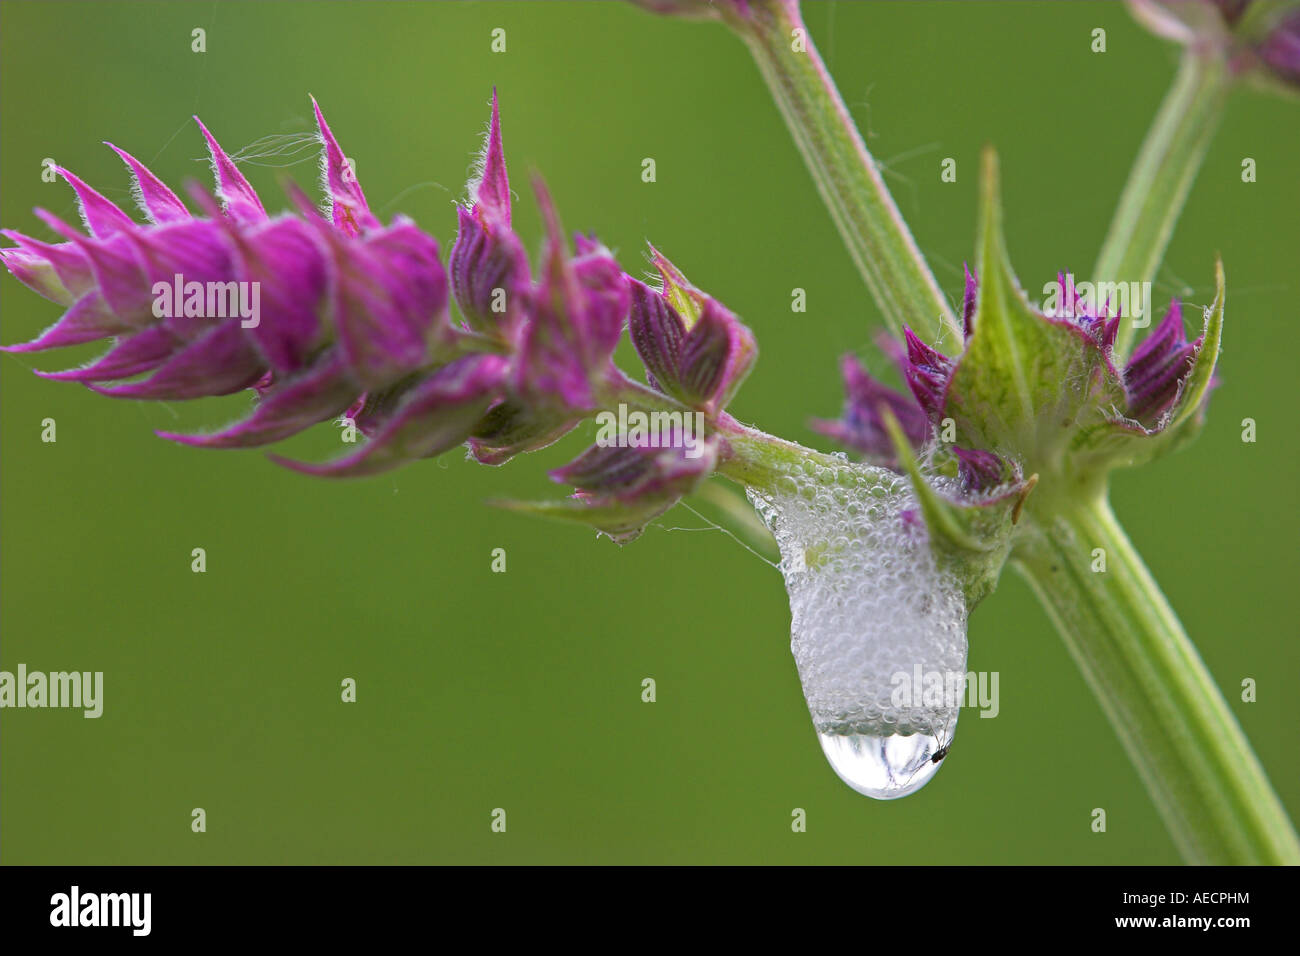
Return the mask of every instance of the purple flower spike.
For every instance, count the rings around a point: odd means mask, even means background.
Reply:
[[[902,366],[905,378],[919,405],[933,423],[942,417],[948,385],[954,368],[952,360],[924,343],[909,328],[905,328],[906,356]]]
[[[509,340],[522,317],[521,298],[526,295],[530,276],[527,258],[522,244],[511,229],[511,202],[501,136],[498,101],[494,90],[491,122],[482,160],[482,177],[468,187],[472,202],[469,207],[458,207],[458,233],[450,254],[448,269],[456,301],[471,328]]]
[[[711,415],[726,408],[757,359],[757,348],[752,332],[719,302],[696,291],[674,267],[652,249],[655,260],[664,278],[665,288],[661,293],[636,280],[631,280],[632,300],[629,328],[633,344],[642,360],[651,386],[687,404]],[[673,302],[674,298],[692,313],[690,325]]]
[[[854,355],[845,355],[841,360],[841,370],[844,380],[846,396],[842,419],[837,421],[816,420],[811,424],[815,430],[860,453],[871,460],[893,468],[897,463],[897,455],[884,423],[883,409],[887,409],[898,421],[910,445],[915,449],[921,447],[929,437],[930,427],[928,419],[915,400],[889,388],[873,378]]]
[[[1190,343],[1186,339],[1179,300],[1174,300],[1160,325],[1135,349],[1124,370],[1124,386],[1129,406],[1128,415],[1141,422],[1150,422],[1159,418],[1176,400],[1201,341]]]
[[[213,435],[164,437],[207,447],[246,446],[277,440],[341,412],[367,389],[383,390],[427,365],[440,347],[454,337],[447,311],[447,286],[435,241],[404,220],[383,228],[372,216],[333,135],[317,109],[332,224],[321,220],[312,202],[296,191],[290,193],[304,215],[267,218],[257,194],[205,128],[221,199],[196,189],[193,198],[209,218],[193,218],[171,190],[129,153],[113,147],[131,171],[138,204],[153,225],[141,226],[77,177],[62,173],[76,194],[89,236],[41,209],[36,213],[67,242],[49,244],[6,230],[18,247],[0,251],[5,266],[30,287],[68,308],[62,318],[34,340],[9,349],[28,352],[115,337],[108,351],[84,367],[43,374],[56,379],[79,381],[106,395],[142,399],[184,399],[255,387],[261,399],[251,418]]]

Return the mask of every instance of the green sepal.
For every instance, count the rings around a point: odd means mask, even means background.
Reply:
[[[977,270],[980,282],[972,333],[953,373],[943,413],[955,420],[963,445],[985,449],[1050,471],[1075,426],[1086,423],[1097,407],[1124,406],[1123,387],[1102,348],[1070,320],[1045,317],[1028,302],[1011,268],[1003,234],[997,156],[990,147],[982,155]]]
[[[968,501],[957,501],[935,488],[918,462],[897,420],[887,408],[881,412],[885,427],[894,445],[900,467],[911,481],[937,558],[961,580],[968,608],[972,608],[993,590],[1010,551],[1013,528],[1019,517],[1023,502],[1037,482],[1037,474],[1026,480],[1017,477],[990,493]]]
[[[676,500],[640,504],[606,503],[593,504],[575,498],[535,501],[523,501],[511,499],[489,499],[486,503],[491,506],[543,518],[587,525],[621,545],[630,542],[639,536],[650,521],[667,511]]]

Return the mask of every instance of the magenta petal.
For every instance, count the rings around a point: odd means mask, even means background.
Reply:
[[[20,248],[2,248],[0,252],[0,261],[11,274],[30,289],[48,300],[66,306],[72,303],[73,297],[59,277],[57,271],[46,257],[34,252]]]
[[[946,399],[947,386],[953,370],[952,361],[946,356],[922,342],[909,328],[904,328],[906,355],[903,369],[906,380],[921,407],[933,421],[941,415]]]
[[[207,332],[218,317],[206,315],[187,315],[183,306],[186,299],[183,288],[190,283],[200,283],[205,289],[205,309],[208,283],[227,283],[237,280],[234,260],[218,220],[189,219],[128,235],[134,246],[137,260],[143,265],[145,279],[143,285],[152,303],[154,285],[161,283],[173,290],[172,308],[166,316],[155,316],[152,322],[160,318],[180,338],[187,341]],[[174,294],[177,275],[182,279],[182,295],[177,299]]]
[[[630,338],[646,369],[651,385],[670,394],[677,395],[678,391],[682,344],[687,334],[685,323],[663,295],[637,280],[631,280],[631,307],[629,321]]]
[[[118,318],[129,327],[141,327],[155,321],[152,311],[153,297],[144,264],[139,254],[138,232],[123,232],[103,241],[83,239],[77,240],[77,245],[90,263],[97,290],[107,305]]]
[[[574,276],[585,294],[582,335],[584,350],[588,357],[588,368],[595,372],[601,369],[608,363],[621,337],[630,306],[629,278],[624,274],[614,258],[604,246],[581,236],[576,245],[578,256],[573,261]]]
[[[1197,348],[1186,340],[1179,301],[1174,300],[1161,324],[1135,349],[1124,370],[1124,385],[1128,400],[1128,414],[1138,421],[1148,421],[1158,417],[1176,400],[1184,378],[1190,370]]]
[[[509,228],[511,223],[511,209],[510,194],[501,135],[498,99],[494,88],[492,102],[492,112],[488,136],[482,159],[482,176],[476,186],[472,185],[470,191],[474,198],[474,207],[486,218]]]
[[[108,308],[97,291],[90,291],[78,300],[57,322],[35,339],[28,342],[3,347],[2,351],[15,352],[31,352],[86,343],[119,333],[131,331],[132,327],[125,324]]]
[[[603,247],[575,261],[570,259],[555,208],[543,184],[537,180],[535,186],[547,232],[540,279],[531,296],[531,320],[523,329],[515,377],[515,390],[526,399],[571,410],[589,409],[593,402],[593,383],[609,374],[610,360],[618,341],[630,299],[626,278]]]
[[[297,377],[273,385],[260,400],[251,415],[215,433],[201,434],[156,433],[161,437],[191,446],[213,448],[254,447],[279,441],[342,412],[351,405],[356,395],[355,386],[347,379],[343,364],[337,356],[331,356]]]
[[[367,248],[379,255],[378,263],[394,301],[402,311],[409,328],[426,341],[432,333],[444,331],[449,326],[448,301],[448,284],[437,241],[422,231],[411,220],[399,217],[388,228],[369,234],[366,238]]]
[[[208,334],[192,341],[159,367],[151,377],[142,381],[113,387],[88,386],[95,391],[108,396],[138,399],[187,399],[226,394],[248,387],[260,378],[264,371],[261,358],[249,343],[237,321],[228,321],[210,330]]]
[[[294,461],[274,455],[270,456],[276,462],[297,471],[324,477],[357,477],[381,473],[419,458],[434,456],[464,442],[475,424],[495,399],[508,367],[506,360],[495,355],[474,355],[462,358],[441,369],[411,389],[372,439],[355,452],[332,462],[317,464]]]
[[[724,407],[752,368],[757,352],[752,333],[727,310],[713,299],[707,299],[698,319],[683,342],[680,371],[681,387],[689,402],[712,408]]]
[[[187,209],[178,197],[153,173],[130,154],[111,143],[106,143],[127,165],[133,175],[135,199],[141,211],[155,224],[183,220],[191,218]]]
[[[624,503],[639,501],[668,502],[693,489],[716,465],[716,451],[714,443],[702,440],[695,447],[696,455],[692,458],[680,435],[667,436],[664,446],[593,445],[567,465],[550,472],[550,477],[557,482],[573,485],[581,492]]]
[[[431,334],[436,322],[446,317],[446,280],[439,260],[436,242],[406,222],[356,240],[345,240],[336,230],[320,222],[316,230],[329,254],[328,308],[343,355],[361,389],[383,388],[422,365],[428,358]]]
[[[499,224],[485,225],[476,212],[458,206],[458,232],[449,256],[448,271],[453,294],[469,326],[475,330],[507,337],[521,315],[520,300],[525,296],[530,274],[527,256],[520,241],[510,229]]]
[[[226,214],[238,222],[259,222],[268,218],[258,196],[235,164],[223,150],[199,118],[195,116],[209,149],[217,191],[222,200]]]
[[[297,219],[286,217],[270,221],[263,227],[252,232],[230,225],[227,234],[236,251],[238,277],[242,280],[259,283],[261,321],[247,331],[276,373],[292,373],[305,366],[310,350],[322,335],[319,315],[328,285],[326,260],[308,225]]]
[[[57,372],[35,372],[46,379],[87,382],[119,380],[141,374],[155,368],[174,352],[179,343],[173,335],[162,326],[154,326],[123,339],[101,357],[85,367]]]
[[[53,167],[74,189],[83,221],[91,234],[98,238],[106,238],[118,232],[138,228],[129,216],[114,204],[77,177],[61,167]]]
[[[896,451],[885,425],[884,411],[888,410],[899,423],[912,449],[920,448],[929,437],[930,429],[927,417],[914,399],[899,393],[875,380],[853,355],[845,355],[840,362],[845,385],[846,397],[842,421],[813,423],[814,429],[876,461],[892,464],[896,461]]]
[[[531,319],[521,335],[520,358],[515,367],[515,388],[526,399],[574,410],[589,409],[594,401],[583,339],[585,297],[573,269],[554,207],[543,185],[538,181],[536,188],[547,232],[540,279],[531,297]]]
[[[378,219],[371,214],[362,189],[349,163],[324,118],[319,105],[313,96],[312,102],[321,140],[324,147],[322,155],[322,178],[325,191],[330,201],[331,220],[346,236],[353,237],[381,225]]]
[[[73,297],[79,297],[94,288],[95,282],[89,261],[74,243],[48,244],[13,230],[2,230],[1,234],[17,243],[23,253],[48,262],[55,272],[60,282]],[[0,254],[5,255],[6,265],[9,265],[8,249]]]

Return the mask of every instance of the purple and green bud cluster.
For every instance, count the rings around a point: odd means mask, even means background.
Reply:
[[[983,420],[999,421],[997,411],[969,414],[981,397],[963,394],[960,371],[969,361],[970,343],[978,328],[978,280],[967,268],[962,316],[966,349],[957,358],[947,356],[905,328],[903,344],[885,338],[881,348],[893,358],[911,394],[907,396],[875,380],[857,358],[849,354],[840,361],[847,399],[840,420],[812,422],[815,429],[874,463],[899,470],[897,448],[886,425],[888,418],[896,421],[909,446],[917,451],[939,447],[946,421],[954,434],[970,436],[985,447],[966,448],[953,444],[945,450],[955,455],[964,493],[985,494],[1022,475],[1021,464],[1035,465],[1032,450],[1009,438],[1010,431],[984,426]],[[1057,330],[1056,342],[1063,352],[1076,351],[1062,366],[1086,370],[1077,380],[1092,399],[1081,401],[1063,425],[1075,426],[1082,434],[1101,426],[1145,437],[1159,436],[1172,426],[1185,397],[1201,405],[1212,380],[1192,398],[1189,387],[1205,342],[1205,333],[1190,342],[1186,335],[1180,302],[1175,298],[1165,316],[1118,370],[1113,349],[1121,316],[1110,314],[1109,303],[1093,308],[1076,293],[1065,309],[1050,315],[1035,311],[1032,320],[1042,324],[1041,333]],[[1064,272],[1057,277],[1064,297],[1068,286]],[[1072,387],[1069,383],[1059,383],[1058,391]]]
[[[335,477],[371,475],[466,444],[473,459],[491,466],[549,445],[583,422],[614,406],[636,406],[665,426],[652,440],[639,433],[594,445],[551,476],[577,490],[561,502],[509,506],[585,521],[619,540],[627,540],[706,478],[718,464],[719,438],[691,433],[683,416],[700,414],[708,432],[720,418],[757,356],[753,335],[727,308],[694,287],[658,251],[650,250],[661,279],[656,288],[628,276],[598,239],[578,234],[571,250],[541,181],[534,184],[546,231],[535,275],[513,222],[496,95],[480,168],[458,213],[458,233],[444,268],[437,241],[403,216],[385,225],[372,213],[349,161],[316,106],[322,161],[323,211],[291,184],[292,212],[271,216],[236,164],[201,123],[216,179],[216,194],[190,183],[196,214],[136,158],[113,146],[130,170],[143,225],[70,172],[55,168],[75,191],[85,231],[40,208],[35,213],[62,241],[45,241],[8,229],[0,258],[16,279],[67,310],[52,327],[10,350],[27,353],[109,339],[109,350],[85,366],[37,375],[82,383],[104,395],[141,399],[190,399],[254,389],[259,399],[249,416],[221,430],[203,434],[158,433],[177,442],[207,448],[252,447],[274,442],[341,415],[368,438],[356,450],[323,464],[273,459],[300,472]],[[611,361],[628,324],[635,347],[645,363],[649,388],[627,378]]]

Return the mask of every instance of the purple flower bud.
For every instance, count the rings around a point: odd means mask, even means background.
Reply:
[[[578,490],[573,497],[587,507],[587,521],[620,543],[625,543],[639,535],[649,521],[665,512],[699,485],[715,468],[717,461],[717,439],[700,439],[694,444],[685,443],[682,434],[662,435],[663,445],[651,445],[648,441],[618,446],[593,445],[567,465],[550,473],[554,481],[574,485]]]
[[[941,418],[947,395],[947,389],[954,367],[952,360],[940,352],[924,343],[909,328],[905,328],[906,358],[901,364],[906,381],[922,409],[932,422],[936,422]]]
[[[1148,423],[1156,420],[1173,405],[1180,392],[1184,378],[1190,372],[1193,358],[1200,346],[1200,338],[1191,344],[1186,339],[1179,300],[1174,300],[1162,321],[1134,351],[1124,369],[1124,387],[1128,402],[1128,415],[1139,422]]]
[[[581,418],[556,409],[532,406],[513,396],[507,396],[490,408],[475,428],[469,440],[471,456],[480,464],[497,466],[505,463],[517,455],[542,449],[554,443],[578,425]]]
[[[954,446],[952,450],[958,460],[959,475],[964,493],[976,493],[986,491],[1001,485],[1004,478],[1004,462],[999,456],[991,452],[979,450],[968,450]]]
[[[595,387],[609,376],[612,355],[620,337],[629,302],[627,279],[607,252],[587,248],[587,254],[574,261],[569,255],[555,209],[541,182],[535,184],[547,231],[540,281],[529,293],[530,319],[521,334],[518,362],[515,368],[514,390],[526,401],[576,412],[592,409],[596,405]]]
[[[897,419],[910,445],[915,449],[920,448],[930,436],[930,422],[914,399],[889,388],[874,379],[854,355],[844,355],[840,364],[846,395],[842,419],[837,421],[814,421],[811,426],[819,432],[860,453],[873,462],[892,467],[897,464],[897,456],[885,424],[882,410],[886,410]]]
[[[468,324],[476,330],[509,339],[522,316],[520,300],[526,294],[530,276],[528,262],[523,246],[511,228],[511,203],[501,136],[498,101],[494,90],[490,126],[482,160],[482,177],[470,186],[471,202],[469,207],[458,207],[458,234],[451,250],[448,267],[453,295]]]
[[[384,408],[371,412],[366,429],[372,436],[358,451],[328,463],[311,464],[270,456],[275,461],[300,472],[325,477],[353,477],[378,474],[419,458],[432,457],[463,443],[499,393],[508,371],[508,361],[497,355],[470,355],[457,360],[389,396]]]
[[[710,415],[725,409],[752,368],[757,356],[757,348],[752,332],[716,300],[695,291],[668,261],[651,249],[666,284],[663,293],[632,279],[632,303],[629,328],[633,344],[642,360],[652,387]],[[673,304],[674,298],[689,312],[690,323]]]

